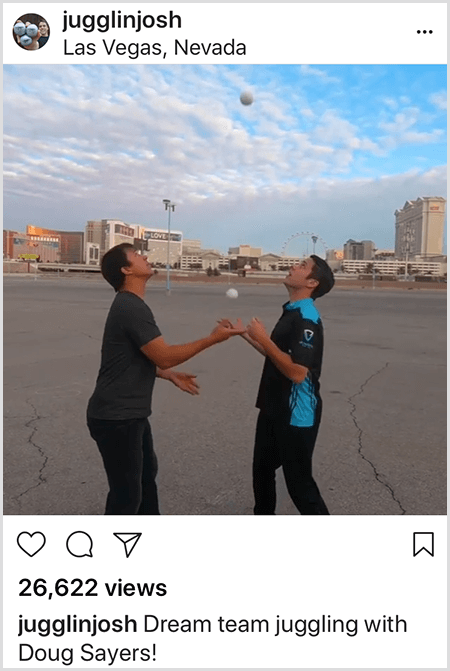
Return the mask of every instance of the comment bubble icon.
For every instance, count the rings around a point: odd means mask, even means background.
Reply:
[[[85,557],[93,557],[92,551],[93,545],[93,541],[89,534],[82,531],[72,532],[67,539],[66,544],[67,550],[72,556],[80,558]]]

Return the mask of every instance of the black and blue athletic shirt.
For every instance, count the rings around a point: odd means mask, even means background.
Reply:
[[[256,406],[269,416],[283,420],[296,427],[310,427],[314,425],[317,405],[320,398],[319,391],[320,387],[319,380],[321,371],[323,351],[323,328],[320,316],[311,297],[283,305],[283,312],[271,335],[271,340],[284,352],[289,354],[294,362],[308,368],[308,375],[302,383],[294,383],[281,373],[269,357],[266,357],[257,398]]]

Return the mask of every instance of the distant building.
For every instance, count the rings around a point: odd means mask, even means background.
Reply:
[[[395,258],[395,250],[379,249],[377,250],[376,250],[374,258],[377,260],[390,260]]]
[[[168,248],[168,229],[163,229],[146,227],[136,224],[129,224],[117,219],[103,219],[101,220],[89,220],[86,225],[85,234],[86,246],[92,244],[98,245],[100,252],[100,261],[108,250],[121,243],[128,243],[134,246],[142,253],[147,255],[150,262],[156,265],[166,265]],[[182,231],[171,230],[169,250],[170,256],[170,265],[174,266],[178,262],[181,255],[183,239]]]
[[[300,263],[305,257],[279,255],[272,253],[268,253],[260,256],[259,264],[262,271],[286,271],[296,264]]]
[[[51,231],[47,229],[39,229],[43,235],[29,235],[28,232],[21,232],[5,230],[3,234],[4,244],[4,258],[8,258],[18,260],[36,260],[42,262],[56,262],[60,261],[60,246],[61,238],[55,231]]]
[[[262,248],[251,247],[249,244],[245,244],[238,247],[229,248],[228,254],[232,262],[231,267],[233,269],[255,269],[259,268],[259,260],[262,255]]]
[[[3,229],[3,259],[13,259],[13,237],[16,233],[15,231]]]
[[[169,263],[172,267],[179,263],[182,254],[183,242],[183,232],[171,229],[170,234],[170,245],[168,245],[168,229],[146,228],[141,229],[141,237],[147,242],[147,257],[150,262],[159,265],[167,265],[168,251],[170,256]]]
[[[126,242],[130,244],[134,244],[135,232],[134,228],[117,219],[104,219],[100,220],[89,220],[86,225],[85,230],[85,246],[89,243],[94,243],[99,246],[100,252],[100,261],[106,252],[115,245]]]
[[[143,255],[147,255],[148,258],[147,247],[147,241],[141,238],[135,237],[133,243],[134,248],[141,254]]]
[[[326,251],[326,261],[339,261],[344,259],[344,250],[328,249]]]
[[[360,242],[358,242],[350,238],[344,245],[344,256],[343,254],[345,260],[370,260],[374,258],[375,250],[375,246],[373,242],[368,240],[364,240]]]
[[[88,246],[92,243],[99,247],[100,260],[112,245],[110,245],[110,227],[109,220],[89,220],[86,225],[85,230],[86,259],[88,256]],[[134,239],[134,229],[132,235],[126,240],[132,244]]]
[[[238,247],[229,248],[228,254],[237,256],[259,258],[262,254],[262,248],[251,247],[251,245],[245,244]]]
[[[397,259],[404,259],[412,257],[420,257],[424,259],[434,256],[441,256],[443,249],[443,239],[446,199],[442,197],[421,197],[416,200],[406,202],[402,209],[395,211],[395,255]]]
[[[185,248],[180,258],[179,264],[181,270],[206,270],[210,267],[213,271],[215,269],[224,270],[228,269],[230,261],[228,257],[222,254],[218,250],[208,249],[194,249],[187,247],[189,248]]]
[[[61,241],[60,244],[60,259],[62,263],[76,264],[83,263],[85,259],[84,242],[84,235],[83,231],[77,232],[59,231]]]
[[[85,250],[85,263],[88,265],[100,265],[100,246],[95,243],[86,243]]]
[[[447,263],[447,255],[439,255],[433,256],[435,255],[430,255],[426,257],[426,261],[430,262],[439,263]]]
[[[199,240],[183,239],[182,244],[182,254],[188,254],[188,253],[192,252],[194,253],[202,248],[202,245],[201,240]]]
[[[102,222],[99,220],[88,220],[85,229],[85,244],[92,243],[97,244],[101,250],[102,246]]]
[[[63,231],[55,229],[50,229],[27,225],[27,234],[31,240],[38,242],[44,240],[50,236],[54,239],[59,238],[58,260],[62,263],[71,264],[76,264],[83,263],[85,258],[84,241],[84,233],[80,231],[79,232]]]
[[[430,262],[419,259],[408,261],[391,258],[390,260],[375,260],[371,262],[364,260],[344,260],[342,263],[342,268],[344,272],[358,274],[370,274],[375,270],[376,273],[382,275],[405,275],[405,271],[407,275],[427,275],[444,277],[447,272],[447,266],[446,262]],[[404,266],[407,265],[407,270]]]
[[[260,269],[263,271],[277,271],[281,269],[280,266],[286,262],[285,257],[272,253],[268,253],[260,256],[259,261]]]

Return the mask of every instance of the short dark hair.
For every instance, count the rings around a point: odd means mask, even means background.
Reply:
[[[325,260],[315,255],[310,255],[314,262],[313,268],[309,276],[312,279],[318,280],[318,284],[311,294],[311,298],[315,299],[324,295],[330,291],[334,285],[335,281],[333,272]]]
[[[129,243],[123,243],[113,247],[104,254],[101,263],[101,272],[106,281],[118,292],[124,283],[125,277],[121,270],[122,267],[130,266],[126,253],[129,250],[133,250],[135,249],[133,245]]]

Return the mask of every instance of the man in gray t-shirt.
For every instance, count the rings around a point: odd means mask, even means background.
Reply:
[[[102,345],[101,365],[94,392],[88,403],[87,416],[88,428],[101,453],[109,484],[105,514],[117,515],[148,514],[159,514],[156,480],[157,466],[149,421],[155,376],[169,380],[182,390],[195,395],[199,393],[196,376],[172,370],[173,366],[181,364],[207,348],[245,331],[241,322],[233,326],[222,322],[205,338],[183,345],[168,345],[163,338],[150,309],[144,301],[146,283],[155,272],[144,256],[140,255],[131,244],[124,243],[109,250],[102,259],[102,274],[117,292],[106,321]]]
[[[87,413],[89,417],[107,420],[124,420],[148,417],[151,413],[151,402],[156,373],[156,364],[145,356],[140,350],[142,346],[161,335],[151,310],[143,300],[135,294],[127,291],[119,291],[112,304],[106,321],[103,339],[101,365],[94,393],[90,400]]]

